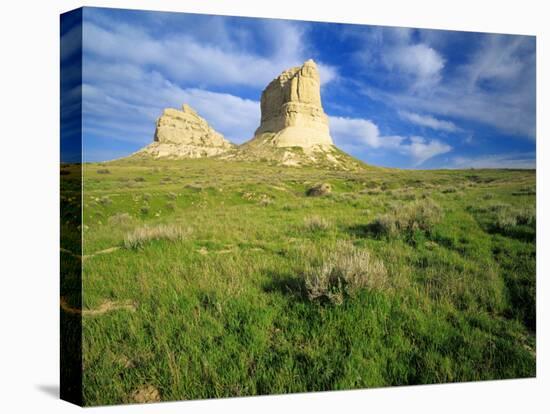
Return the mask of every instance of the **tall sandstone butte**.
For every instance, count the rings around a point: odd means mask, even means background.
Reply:
[[[296,147],[309,148],[315,146],[332,146],[333,142],[329,132],[328,118],[322,107],[320,91],[320,78],[317,66],[311,58],[299,67],[294,67],[284,71],[265,88],[261,97],[261,123],[255,134],[254,140],[267,140],[277,147]]]
[[[154,138],[154,142],[134,154],[136,156],[141,156],[157,158],[171,158],[175,159],[184,158],[196,158],[212,156],[220,154],[232,149],[235,146],[227,140],[219,133],[209,126],[206,120],[199,116],[195,110],[185,103],[180,110],[170,108],[166,108],[163,113],[157,120]]]

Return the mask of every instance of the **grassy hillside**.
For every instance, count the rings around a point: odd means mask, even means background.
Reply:
[[[84,400],[89,405],[127,402],[202,398],[525,377],[535,376],[535,171],[482,170],[444,171],[404,171],[369,167],[358,171],[331,171],[311,167],[287,168],[260,162],[254,163],[202,159],[179,161],[127,161],[84,165],[83,241]],[[322,195],[308,190],[320,183],[329,184]],[[72,305],[66,292],[67,309]]]

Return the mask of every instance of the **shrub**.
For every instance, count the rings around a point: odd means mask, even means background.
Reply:
[[[398,233],[398,229],[396,223],[395,217],[391,214],[385,214],[377,217],[375,219],[371,225],[371,227],[374,233],[388,236],[389,237],[395,237]]]
[[[132,217],[127,213],[117,213],[110,217],[109,217],[108,221],[109,225],[116,226],[125,226],[129,225],[132,221]]]
[[[61,169],[60,171],[60,175],[68,175],[70,174],[70,170],[66,169]]]
[[[531,186],[529,187],[525,187],[518,190],[519,191],[512,192],[512,195],[517,196],[521,196],[536,195],[536,188],[535,186]]]
[[[360,192],[369,195],[378,195],[382,194],[383,191],[378,187],[369,189],[365,190],[363,190]]]
[[[112,201],[109,196],[103,196],[97,200],[102,205],[104,206],[112,204]]]
[[[498,229],[506,231],[511,229],[517,225],[517,218],[515,213],[509,210],[502,210],[497,213],[496,220],[495,224]]]
[[[105,168],[101,169],[98,169],[97,172],[99,174],[109,174],[111,173],[109,169]]]
[[[440,208],[432,199],[423,199],[408,204],[401,207],[394,207],[391,212],[377,217],[371,225],[372,229],[375,233],[391,237],[396,236],[401,233],[412,233],[418,230],[426,232],[430,232],[435,224],[440,221],[442,213]]]
[[[200,192],[203,191],[203,186],[199,184],[188,184],[184,187],[186,188],[196,192]]]
[[[508,210],[512,207],[508,204],[507,204],[499,202],[494,202],[496,203],[489,204],[486,208],[487,211],[494,212],[499,213],[497,212],[506,211]],[[479,211],[483,211],[482,207]]]
[[[259,200],[259,202],[258,202],[260,206],[264,206],[264,207],[272,204],[273,202],[273,200],[267,196],[266,195],[262,195]]]
[[[383,262],[372,257],[368,250],[358,248],[347,242],[340,242],[324,257],[319,265],[306,268],[304,282],[309,299],[327,301],[334,304],[341,304],[346,297],[352,297],[360,290],[365,288],[372,289],[383,289],[387,283],[387,272]]]
[[[146,181],[144,177],[136,177],[134,180],[134,181],[139,182],[144,182]]]
[[[509,207],[498,210],[496,216],[494,224],[497,229],[505,232],[510,230],[519,225],[524,225],[532,227],[536,227],[536,210],[532,207],[527,207],[516,209]]]
[[[150,209],[149,206],[145,205],[140,208],[140,212],[142,215],[146,215],[149,214]]]
[[[330,226],[330,223],[325,219],[317,215],[313,216],[311,216],[304,219],[305,226],[307,230],[312,231],[323,231],[327,230]]]
[[[158,240],[163,240],[174,241],[183,240],[189,234],[189,230],[176,225],[166,225],[162,224],[153,227],[147,226],[140,227],[127,234],[124,239],[124,247],[128,249],[137,249],[143,247],[148,242]]]
[[[329,194],[332,192],[332,188],[330,184],[326,183],[320,183],[310,188],[306,191],[306,195],[314,197],[315,196],[321,196]]]
[[[517,223],[521,225],[535,226],[536,224],[536,209],[533,207],[524,207],[516,212],[516,215]]]
[[[388,190],[396,189],[399,187],[399,183],[395,182],[383,182],[381,186],[381,190],[385,192]]]
[[[444,194],[452,193],[456,193],[457,191],[457,189],[453,187],[446,187],[448,188],[444,188],[441,192]]]

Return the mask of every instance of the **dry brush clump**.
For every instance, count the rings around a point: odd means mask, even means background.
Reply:
[[[528,207],[524,207],[516,210],[516,215],[517,223],[521,225],[536,226],[536,208],[532,206]]]
[[[306,229],[310,231],[324,231],[330,228],[330,222],[324,218],[320,216],[316,215],[308,217],[307,216],[304,220],[304,224]]]
[[[435,224],[441,220],[442,215],[442,211],[439,205],[431,199],[427,198],[410,203],[400,207],[395,207],[388,213],[377,217],[374,221],[371,226],[374,232],[380,235],[391,237],[395,237],[402,233],[413,233],[418,230],[426,232],[430,232]]]
[[[323,256],[321,262],[316,265],[307,266],[304,276],[304,282],[309,300],[327,301],[334,304],[341,304],[346,297],[352,297],[362,289],[384,289],[387,285],[387,271],[383,262],[375,258],[368,250],[358,248],[349,242],[339,242],[333,250]]]
[[[156,226],[145,226],[134,229],[134,230],[126,235],[124,239],[124,247],[128,249],[137,249],[142,247],[147,243],[151,241],[162,240],[175,241],[184,240],[189,235],[190,230],[177,225],[171,225],[161,224]]]
[[[109,225],[117,227],[123,227],[127,226],[133,222],[133,219],[131,215],[127,213],[117,213],[108,218],[108,223]]]
[[[536,209],[532,207],[515,208],[510,207],[506,208],[503,208],[497,211],[494,224],[497,229],[503,231],[508,231],[518,226],[522,225],[532,227],[536,227]]]
[[[265,207],[270,205],[273,204],[273,199],[268,196],[264,194],[262,194],[259,199],[258,204],[261,206]]]
[[[106,195],[107,196],[103,196],[98,199],[98,203],[104,206],[106,206],[112,204],[112,201],[110,197]]]

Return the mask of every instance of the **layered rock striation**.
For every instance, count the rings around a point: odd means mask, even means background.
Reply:
[[[254,140],[268,141],[276,147],[298,147],[307,148],[315,146],[332,146],[333,142],[329,130],[328,118],[324,111],[321,103],[320,86],[320,79],[317,66],[313,60],[309,60],[299,67],[294,67],[284,71],[265,88],[261,96],[261,123],[255,134]]]

